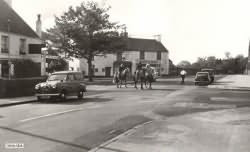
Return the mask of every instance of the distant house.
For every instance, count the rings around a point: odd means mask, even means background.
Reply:
[[[11,0],[0,0],[0,77],[8,77],[9,73],[13,76],[15,75],[15,65],[12,63],[17,60],[22,60],[29,59],[36,63],[40,68],[40,75],[44,75],[45,73],[42,56],[41,55],[41,49],[43,42],[40,38],[38,34],[30,28],[20,16],[12,9],[11,4]],[[41,31],[40,16],[38,16],[37,29]]]
[[[168,75],[169,73],[169,52],[164,46],[161,42],[154,39],[127,38],[127,42],[126,49],[122,51],[118,51],[113,53],[107,54],[104,56],[95,56],[93,62],[93,67],[94,75],[97,76],[104,76],[108,77],[113,75],[115,71],[117,71],[119,67],[120,64],[123,63],[128,67],[129,67],[132,73],[135,72],[137,64],[140,62],[144,65],[149,64],[153,67],[158,71],[160,75]],[[85,71],[83,72],[88,73],[88,67],[87,63],[85,59],[80,59],[80,61],[77,60],[73,60],[75,61],[69,63],[69,68],[72,70]]]

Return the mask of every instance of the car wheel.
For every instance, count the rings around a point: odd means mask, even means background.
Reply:
[[[62,91],[60,95],[60,99],[61,101],[65,101],[66,99],[66,92],[64,91]]]
[[[78,99],[82,99],[84,95],[84,92],[82,91],[81,90],[78,94]]]
[[[37,96],[37,101],[41,101],[42,100],[40,96]]]

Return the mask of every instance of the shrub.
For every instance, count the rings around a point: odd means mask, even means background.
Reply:
[[[14,74],[16,78],[22,78],[33,77],[37,77],[41,75],[41,65],[40,63],[36,63],[29,59],[23,59],[21,60],[17,60],[13,61],[14,65]]]

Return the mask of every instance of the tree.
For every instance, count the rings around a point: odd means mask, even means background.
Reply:
[[[183,60],[185,61],[181,61],[177,66],[181,68],[190,68],[191,67],[191,63],[189,61]]]
[[[115,50],[122,49],[125,47],[125,38],[118,32],[123,27],[114,22],[110,22],[108,12],[111,7],[99,7],[98,3],[94,2],[82,2],[81,5],[74,8],[72,7],[60,17],[56,17],[55,20],[56,25],[52,28],[48,30],[49,36],[54,43],[61,44],[61,51],[65,52],[65,56],[69,57],[84,58],[87,60],[88,66],[88,71],[89,81],[92,81],[92,76],[93,72],[92,63],[94,56],[104,55]]]

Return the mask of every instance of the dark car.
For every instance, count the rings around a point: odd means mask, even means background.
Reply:
[[[60,100],[65,100],[67,96],[71,96],[74,95],[78,97],[80,99],[81,97],[82,99],[85,91],[86,93],[86,86],[84,80],[84,76],[81,72],[67,71],[62,71],[60,72],[56,72],[51,74],[48,78],[46,82],[40,83],[35,86],[35,92],[38,100],[45,99],[47,99],[55,97],[62,99]]]
[[[195,78],[195,82],[194,80],[195,85],[206,85],[210,84],[211,80],[211,78],[208,72],[197,72]]]
[[[206,68],[208,69],[201,69],[202,72],[208,72],[210,76],[211,80],[211,83],[214,82],[215,75],[215,71],[216,70],[212,69]]]

